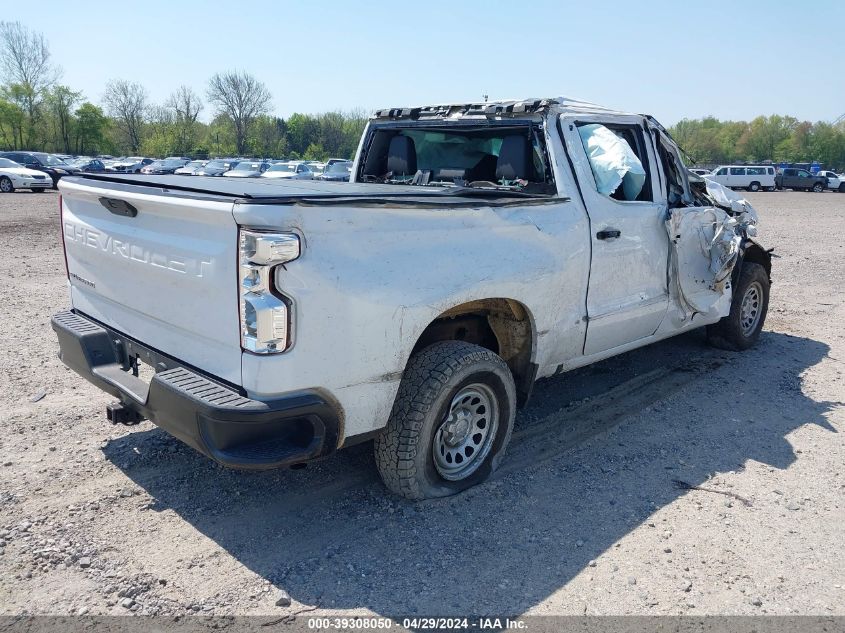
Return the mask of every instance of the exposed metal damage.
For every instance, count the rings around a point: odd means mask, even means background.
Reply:
[[[711,180],[691,179],[691,189],[696,198],[694,207],[680,207],[672,209],[666,223],[667,231],[674,246],[672,264],[675,268],[679,301],[687,313],[687,318],[691,318],[697,313],[706,313],[730,303],[732,273],[738,261],[743,240],[755,236],[758,217],[752,205],[733,191]]]

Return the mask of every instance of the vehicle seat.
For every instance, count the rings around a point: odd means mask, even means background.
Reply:
[[[497,180],[506,180],[510,181],[520,179],[531,180],[533,170],[530,155],[530,148],[527,137],[520,135],[512,135],[504,137],[497,162],[495,174]]]
[[[431,180],[434,181],[445,181],[466,180],[467,176],[467,170],[462,168],[455,168],[446,167],[434,170]]]
[[[467,173],[467,180],[472,181],[492,181],[496,180],[496,171],[498,163],[498,158],[493,154],[485,154]]]
[[[414,141],[409,137],[398,135],[391,138],[388,150],[387,165],[387,172],[391,173],[395,176],[412,176],[416,174],[417,170],[417,156]]]

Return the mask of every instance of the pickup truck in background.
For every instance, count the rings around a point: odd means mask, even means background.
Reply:
[[[362,136],[349,183],[94,174],[62,179],[60,208],[72,308],[52,318],[64,363],[117,399],[106,411],[111,421],[131,424],[146,418],[224,466],[268,469],[305,463],[357,442],[373,441],[376,466],[390,491],[414,499],[451,495],[486,479],[504,458],[518,405],[529,399],[535,381],[703,326],[714,345],[740,351],[756,343],[767,313],[771,269],[770,253],[755,241],[757,215],[746,201],[717,183],[689,174],[671,137],[653,118],[563,98],[389,109],[375,113]]]
[[[823,192],[828,186],[828,181],[824,176],[811,174],[809,171],[797,168],[784,168],[775,176],[775,185],[777,190],[788,189],[792,189],[796,191],[806,191]]]
[[[818,175],[827,178],[827,187],[832,191],[843,193],[845,193],[845,176],[832,171],[819,171]]]

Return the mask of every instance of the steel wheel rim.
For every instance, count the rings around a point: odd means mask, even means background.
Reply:
[[[475,383],[462,388],[453,398],[445,418],[435,433],[433,441],[433,456],[435,468],[444,479],[455,481],[464,479],[473,474],[484,461],[490,451],[497,432],[499,420],[499,410],[497,400],[491,388],[481,383]]]
[[[740,324],[743,335],[747,337],[751,335],[757,327],[762,313],[762,302],[763,294],[761,285],[757,282],[753,282],[746,290],[742,300],[740,311]]]
[[[4,178],[0,183],[0,188],[3,192],[7,193],[12,190],[11,189],[11,181],[8,179]]]

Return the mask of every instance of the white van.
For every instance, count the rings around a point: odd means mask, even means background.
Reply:
[[[762,189],[775,190],[775,166],[739,166],[729,165],[717,167],[708,178],[724,186],[732,188],[741,188],[756,192]]]

